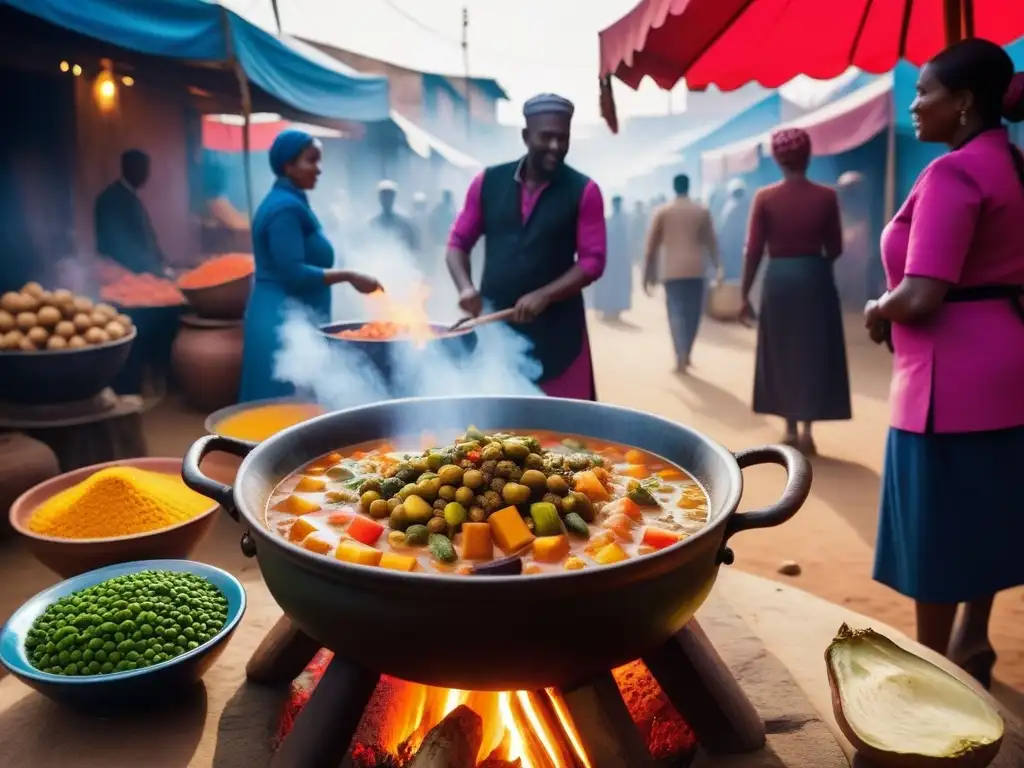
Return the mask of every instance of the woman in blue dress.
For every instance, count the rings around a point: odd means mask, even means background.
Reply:
[[[275,354],[280,344],[279,335],[287,306],[297,305],[305,309],[316,324],[329,322],[331,313],[331,286],[346,282],[361,293],[370,293],[382,287],[375,278],[353,271],[334,269],[334,252],[309,204],[307,192],[315,187],[320,173],[321,145],[311,134],[295,130],[285,130],[275,140],[270,151],[270,164],[277,180],[256,211],[252,226],[253,248],[256,268],[254,286],[244,317],[244,353],[239,402],[294,395],[293,384],[274,378]]]

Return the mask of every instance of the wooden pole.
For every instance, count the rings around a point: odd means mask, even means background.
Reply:
[[[472,106],[471,98],[472,84],[470,76],[469,49],[468,29],[469,27],[469,15],[467,7],[462,7],[462,36],[461,45],[463,57],[465,84],[465,108],[466,112],[465,121],[466,139],[469,140],[471,134],[472,118],[471,110]]]
[[[246,194],[246,200],[250,225],[254,216],[254,209],[250,159],[251,141],[250,131],[252,107],[251,93],[247,77],[235,53],[230,21],[229,13],[226,9],[222,9],[222,22],[229,65],[235,73],[239,86],[244,124],[243,129],[243,166]]]
[[[946,45],[950,46],[963,39],[963,4],[962,0],[943,0]]]

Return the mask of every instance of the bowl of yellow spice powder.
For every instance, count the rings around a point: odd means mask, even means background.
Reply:
[[[11,526],[24,537],[33,553],[43,564],[64,577],[74,576],[104,566],[140,560],[186,558],[207,534],[215,521],[217,506],[185,486],[181,479],[181,458],[135,458],[84,467],[55,477],[32,488],[13,502],[9,515]]]

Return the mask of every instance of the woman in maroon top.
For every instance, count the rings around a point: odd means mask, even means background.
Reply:
[[[766,247],[769,258],[762,291],[758,336],[753,411],[780,416],[786,420],[785,442],[809,454],[816,453],[810,425],[819,420],[851,419],[850,391],[840,304],[832,273],[833,263],[842,253],[842,230],[836,192],[806,179],[811,153],[810,136],[801,129],[784,129],[772,134],[772,152],[785,180],[758,191],[753,199],[749,222],[742,289],[744,298],[743,318],[754,316],[748,297]]]

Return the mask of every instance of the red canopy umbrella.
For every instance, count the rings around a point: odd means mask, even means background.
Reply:
[[[852,65],[871,73],[889,72],[902,57],[920,66],[951,42],[974,35],[1004,45],[1024,35],[1024,0],[642,0],[630,13],[600,33],[602,88],[608,93],[612,74],[634,89],[646,75],[667,90],[684,77],[690,90],[700,90],[711,84],[730,91],[754,80],[767,87],[778,87],[801,73],[821,80],[836,77]]]

